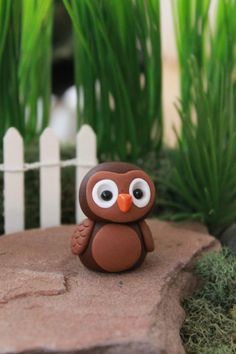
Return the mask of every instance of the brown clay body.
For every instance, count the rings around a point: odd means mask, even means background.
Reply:
[[[96,223],[93,230],[89,243],[85,251],[79,256],[82,263],[91,270],[110,272],[119,272],[124,271],[138,267],[143,263],[147,252],[146,252],[141,231],[137,223],[124,224],[106,223]]]
[[[80,204],[83,211],[88,218],[79,224],[74,233],[71,244],[72,253],[79,256],[82,263],[91,270],[107,272],[120,272],[136,268],[142,264],[147,253],[154,250],[154,244],[150,230],[144,219],[151,209],[155,200],[155,188],[149,176],[143,171],[137,167],[127,163],[115,162],[101,164],[89,171],[82,181],[79,193]]]

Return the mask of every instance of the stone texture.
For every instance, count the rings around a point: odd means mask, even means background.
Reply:
[[[70,236],[75,226],[65,226],[43,230],[32,230],[16,234],[0,237],[0,353],[21,353],[25,352],[44,353],[57,353],[130,354],[180,354],[184,352],[179,335],[179,330],[184,318],[184,312],[179,303],[179,299],[188,291],[192,291],[195,281],[188,269],[194,258],[205,250],[219,248],[218,242],[206,233],[205,229],[195,225],[176,225],[150,219],[149,224],[152,230],[156,245],[156,251],[148,255],[142,267],[134,271],[122,274],[99,274],[88,270],[81,265],[78,258],[70,254]]]
[[[228,247],[235,256],[236,254],[236,223],[234,223],[224,231],[220,237],[220,241],[221,241],[223,245]]]
[[[0,303],[6,303],[11,300],[21,297],[27,296],[40,295],[45,296],[58,295],[63,293],[66,291],[65,282],[63,274],[58,273],[48,273],[28,270],[26,269],[13,269],[1,267],[0,282]]]

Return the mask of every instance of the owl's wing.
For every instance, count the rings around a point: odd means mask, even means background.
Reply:
[[[154,245],[154,241],[152,236],[151,231],[149,227],[145,221],[143,220],[139,222],[139,225],[141,229],[144,241],[145,247],[147,252],[151,252],[153,251],[155,247]]]
[[[71,243],[71,250],[73,254],[78,255],[82,254],[87,246],[94,227],[94,221],[93,221],[89,219],[85,219],[77,226],[72,236]]]

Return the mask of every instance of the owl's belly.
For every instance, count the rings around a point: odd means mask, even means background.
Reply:
[[[106,271],[113,272],[118,272],[126,270],[130,268],[137,262],[140,257],[142,250],[141,242],[135,230],[127,225],[118,224],[106,224],[98,230],[93,240],[92,247],[92,255],[94,259],[99,266]]]

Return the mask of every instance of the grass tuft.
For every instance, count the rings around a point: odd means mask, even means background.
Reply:
[[[182,104],[185,112],[189,112],[191,109],[192,100],[191,95],[192,80],[191,73],[191,68],[189,65],[189,59],[194,56],[198,64],[199,68],[202,68],[204,64],[205,54],[206,31],[208,27],[208,16],[211,0],[172,0],[172,9],[174,26],[175,30],[176,44],[179,61],[180,73],[180,87]]]
[[[78,96],[78,114],[79,126],[84,123],[89,123],[94,129],[97,135],[98,143],[98,154],[101,159],[110,159],[135,160],[153,149],[160,150],[162,139],[161,75],[160,13],[159,0],[127,0],[123,1],[109,0],[85,0],[81,1],[73,0],[63,0],[72,21],[74,33],[75,77]]]
[[[163,184],[167,186],[169,197],[163,202],[171,207],[172,212],[170,218],[174,220],[187,219],[199,220],[207,225],[211,233],[218,235],[236,219],[236,191],[234,179],[236,171],[235,161],[236,155],[236,130],[235,107],[236,97],[234,68],[235,64],[236,42],[235,38],[236,24],[235,20],[236,12],[236,0],[217,0],[216,5],[216,12],[211,26],[209,19],[209,11],[211,2],[207,0],[200,1],[176,0],[173,4],[173,11],[176,33],[176,37],[181,77],[181,95],[178,110],[182,125],[181,133],[178,137],[177,151],[172,162],[172,170],[168,179],[163,178]]]
[[[234,90],[228,75],[221,75],[218,84],[218,92],[215,96],[214,85],[209,81],[203,85],[201,74],[195,60],[191,60],[191,65],[192,81],[192,107],[193,113],[185,113],[184,108],[180,102],[179,112],[182,123],[182,132],[178,139],[178,147],[172,161],[172,169],[168,179],[162,179],[162,183],[166,185],[172,198],[164,201],[172,207],[172,220],[185,219],[197,219],[204,223],[208,226],[210,232],[216,235],[220,233],[235,220],[236,200],[236,191],[234,179],[236,171],[235,159],[236,157],[236,123],[234,110],[235,98]]]
[[[0,95],[0,138],[2,138],[8,127],[13,126],[17,128],[26,139],[27,142],[39,134],[48,122],[51,94],[51,36],[52,30],[53,4],[52,0],[23,0],[19,1],[5,0],[1,0],[0,5]]]

